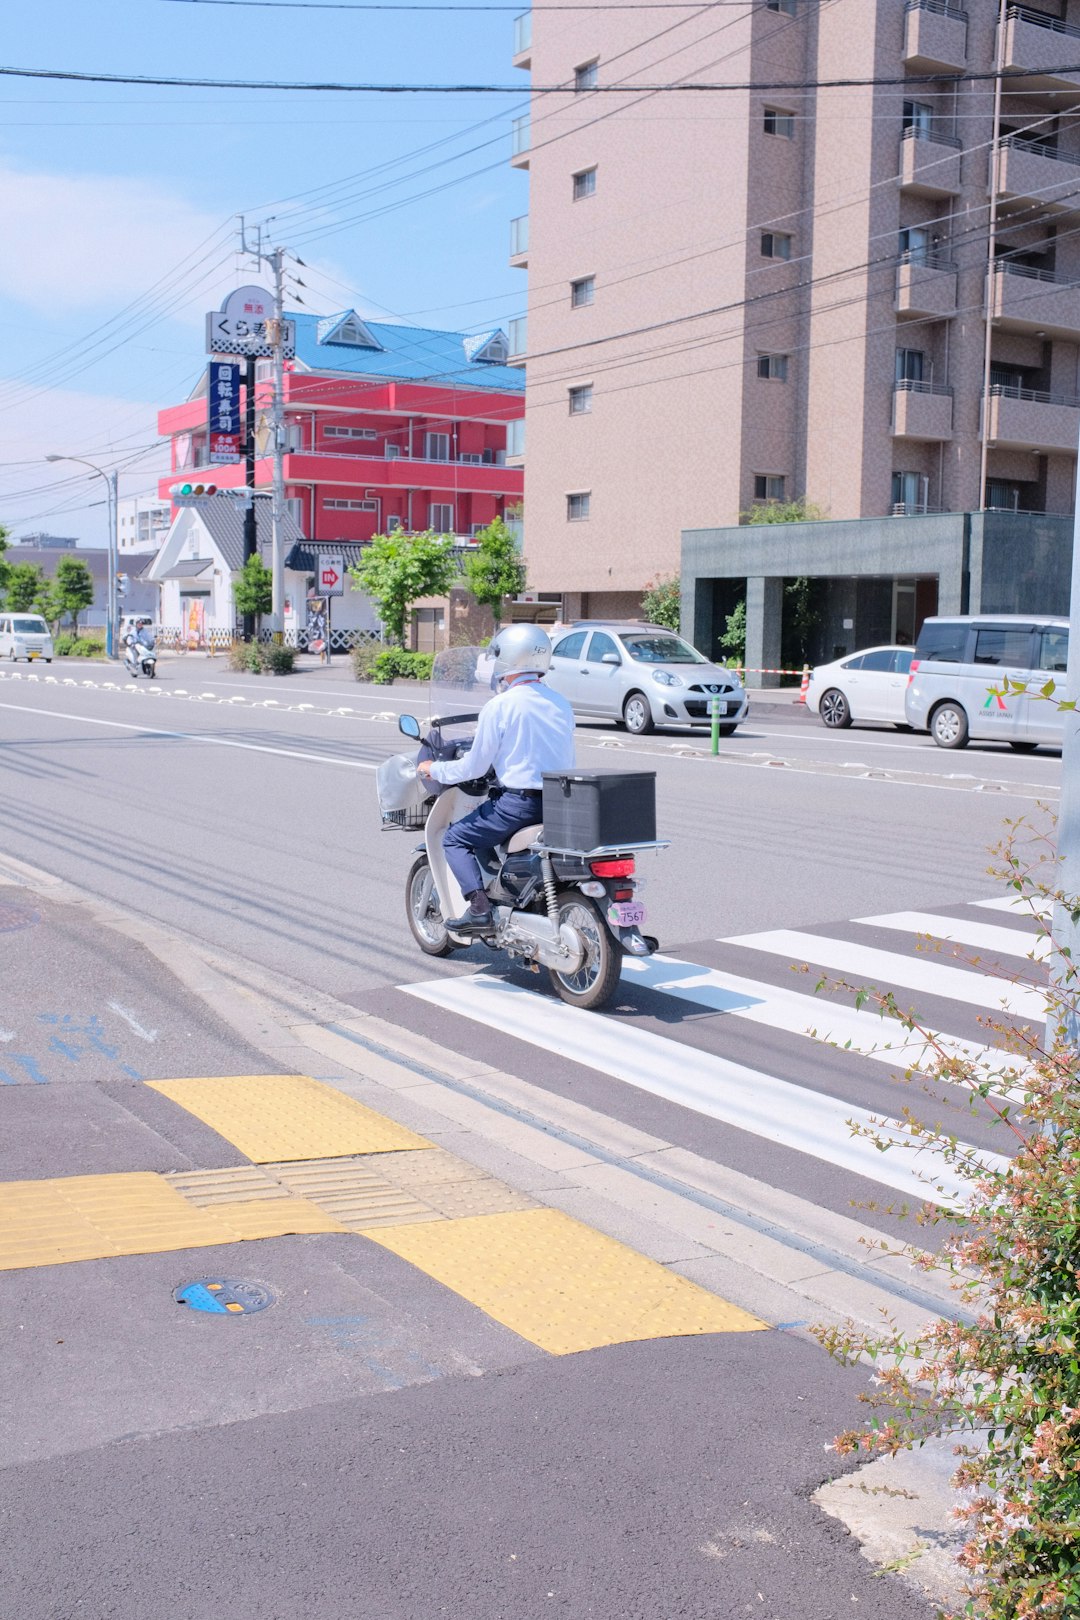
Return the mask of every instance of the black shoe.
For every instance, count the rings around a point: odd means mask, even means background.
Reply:
[[[486,908],[482,911],[469,908],[461,917],[446,920],[445,925],[448,931],[453,934],[481,937],[494,935],[495,925],[492,909]]]

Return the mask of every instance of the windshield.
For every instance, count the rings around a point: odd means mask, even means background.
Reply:
[[[435,655],[428,700],[428,715],[432,720],[450,716],[475,715],[483,705],[493,697],[492,676],[493,662],[486,648],[474,645],[445,648]],[[455,729],[451,727],[451,735],[457,735]]]
[[[13,619],[13,633],[30,634],[48,634],[47,626],[44,621],[38,618],[18,617]]]
[[[622,634],[621,639],[626,650],[635,661],[651,664],[703,664],[708,661],[688,643],[674,635],[640,634]]]

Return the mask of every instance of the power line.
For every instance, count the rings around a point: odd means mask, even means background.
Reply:
[[[532,86],[532,95],[597,95],[785,92],[900,87],[926,83],[946,87],[963,83],[1009,81],[1080,74],[1080,62],[1025,69],[966,70],[958,73],[799,80],[755,80],[751,81],[594,86],[584,93],[569,85]],[[249,80],[219,79],[156,75],[118,74],[56,69],[0,66],[0,77],[173,88],[197,88],[222,90],[400,95],[423,94],[511,95],[521,97],[521,86],[477,83],[440,84],[436,83]]]
[[[488,13],[521,13],[524,0],[514,4],[389,3],[385,0],[376,0],[372,3],[360,3],[356,0],[163,0],[163,3],[211,5],[230,7],[290,10],[320,10],[366,12],[412,12],[419,11]],[[573,12],[694,10],[700,6],[700,0],[657,0],[657,4],[644,0],[594,0],[590,3],[524,5],[527,12]],[[709,0],[709,9],[744,6],[747,0]]]

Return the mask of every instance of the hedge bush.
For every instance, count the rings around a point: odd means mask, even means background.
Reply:
[[[53,639],[53,651],[55,657],[72,657],[92,659],[105,657],[105,645],[103,641],[90,638],[78,638],[68,633],[63,633]]]
[[[385,650],[380,642],[362,642],[351,650],[350,657],[356,681],[367,682],[372,681],[374,664]]]
[[[294,669],[296,653],[294,648],[279,644],[236,641],[230,648],[228,658],[230,668],[237,672],[246,672],[260,675],[266,673],[277,675],[292,673]]]
[[[429,682],[432,673],[433,655],[428,653],[413,652],[398,648],[386,648],[372,662],[369,678],[374,684],[390,684],[396,677]]]

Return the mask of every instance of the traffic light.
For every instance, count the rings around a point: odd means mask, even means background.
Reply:
[[[185,482],[171,487],[170,494],[174,501],[184,499],[200,499],[213,496],[218,493],[218,486],[211,483],[197,483]]]
[[[117,595],[122,597],[127,594],[128,584],[128,576],[124,573],[118,573],[116,579],[116,587]]]
[[[253,492],[244,486],[231,486],[221,487],[212,483],[182,482],[171,486],[169,491],[172,502],[175,506],[194,506],[199,505],[212,498],[228,497],[237,500],[244,506],[250,503]]]

